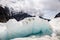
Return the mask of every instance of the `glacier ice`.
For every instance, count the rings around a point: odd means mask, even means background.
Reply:
[[[52,36],[57,36],[59,39],[60,40],[60,17],[58,17],[53,19],[49,22],[53,30],[53,33],[56,34]],[[53,24],[53,25],[52,26],[52,24]]]
[[[47,21],[39,18],[35,18],[33,17],[31,18],[27,18],[23,20],[20,22],[21,21],[18,22],[14,19],[9,20],[6,24],[6,25],[8,29],[8,35],[9,39],[19,37],[25,37],[29,35],[33,35],[37,34],[41,36],[42,35],[51,35],[52,34],[52,30],[50,26]]]
[[[57,36],[60,36],[60,17],[52,19],[51,20],[49,23],[50,24],[52,28],[54,33],[56,33]]]
[[[5,23],[0,23],[0,40],[6,40],[7,38],[7,27],[3,24]]]
[[[6,32],[7,32],[7,35],[4,32],[5,36],[7,36],[7,38],[6,39],[10,40],[10,39],[13,39],[13,38],[19,38],[19,37],[22,38],[22,37],[26,37],[30,35],[38,35],[39,36],[49,35],[49,36],[52,34],[53,31],[52,31],[51,26],[49,24],[47,20],[44,20],[37,17],[30,17],[30,18],[25,18],[25,19],[20,21],[19,22],[14,19],[11,19],[8,22],[4,24],[6,26],[7,29],[6,29],[7,31]],[[1,33],[2,34],[2,33]],[[2,36],[1,36],[2,37]],[[4,36],[3,37],[4,37]],[[1,39],[2,39],[2,38]]]
[[[26,18],[24,20],[18,22],[15,19],[11,19],[7,23],[4,23],[2,24],[2,23],[0,23],[0,38],[1,40],[4,40],[4,39],[9,39],[9,40],[13,38],[18,38],[18,37],[25,37],[30,35],[36,35],[36,36],[39,35],[40,37],[41,35],[51,35],[53,33],[57,34],[57,35],[60,35],[60,31],[59,32],[60,28],[59,25],[60,25],[59,20],[60,20],[60,18],[55,18],[55,19],[53,19],[57,13],[58,14],[58,12],[60,12],[60,1],[57,0],[0,0],[0,6],[2,5],[2,7],[4,8],[5,6],[9,8],[10,14],[12,11],[14,15],[19,13],[18,12],[21,12],[22,11],[28,14],[33,16],[41,16],[47,19],[52,19],[48,24],[48,21],[44,20],[43,19],[37,18],[36,17]],[[43,39],[45,40],[45,37]],[[51,40],[53,40],[52,38]],[[57,38],[56,40],[58,40]],[[50,40],[50,39],[47,39]],[[52,14],[54,14],[52,15]],[[51,24],[49,25],[49,24]],[[54,24],[52,25],[52,24]],[[4,26],[4,25],[6,25]],[[2,25],[3,25],[3,26]],[[2,26],[2,27],[1,26]],[[54,34],[53,34],[54,35]],[[55,37],[54,37],[55,38]]]
[[[45,36],[44,36],[37,38],[15,38],[10,40],[59,40],[56,35],[56,37],[51,37],[47,35]]]

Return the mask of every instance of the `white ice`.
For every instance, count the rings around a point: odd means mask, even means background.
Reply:
[[[0,40],[6,40],[7,36],[7,27],[3,24],[5,23],[0,23]]]
[[[59,37],[60,35],[60,17],[58,18],[51,19],[51,21],[49,23],[53,29],[54,33],[56,33]]]
[[[10,40],[60,40],[56,37],[58,36],[52,37],[51,37],[47,35],[45,36],[44,36],[37,38],[15,38]]]

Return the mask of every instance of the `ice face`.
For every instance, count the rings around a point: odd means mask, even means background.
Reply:
[[[56,32],[57,36],[60,36],[60,17],[56,18],[53,19],[49,22],[54,31],[55,34]]]
[[[38,36],[51,35],[52,34],[52,30],[48,22],[48,21],[41,19],[37,17],[38,18],[34,17],[29,17],[31,18],[26,18],[23,20],[18,22],[14,19],[9,20],[6,24],[8,31],[8,39],[16,38],[21,37],[19,38],[23,37],[26,37],[30,35],[38,35]]]
[[[5,23],[0,23],[0,40],[6,40],[8,35],[7,34],[7,27],[3,24]]]

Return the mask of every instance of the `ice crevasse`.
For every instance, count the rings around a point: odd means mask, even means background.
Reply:
[[[1,36],[0,37],[1,40],[5,40],[6,39],[6,40],[9,40],[14,38],[19,38],[19,37],[26,37],[30,35],[39,35],[39,36],[42,36],[42,35],[51,35],[53,31],[52,31],[52,28],[50,26],[48,22],[48,21],[41,19],[40,18],[32,17],[32,18],[25,18],[24,20],[18,22],[15,19],[10,19],[7,23],[0,23],[1,25],[0,26],[2,27],[0,29],[2,28],[2,30],[0,31],[0,34]],[[2,24],[3,26],[1,26]],[[1,31],[3,31],[1,32]],[[4,35],[3,35],[4,34]]]

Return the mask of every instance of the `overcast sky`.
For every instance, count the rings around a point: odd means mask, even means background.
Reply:
[[[1,0],[0,3],[0,5],[3,5],[3,7],[6,6],[10,8],[10,11],[17,12],[23,11],[26,12],[31,15],[36,15],[41,16],[42,13],[43,15],[43,17],[49,19],[53,18],[59,11],[60,13],[60,1],[58,0]],[[17,14],[17,13],[16,12],[16,14]]]

